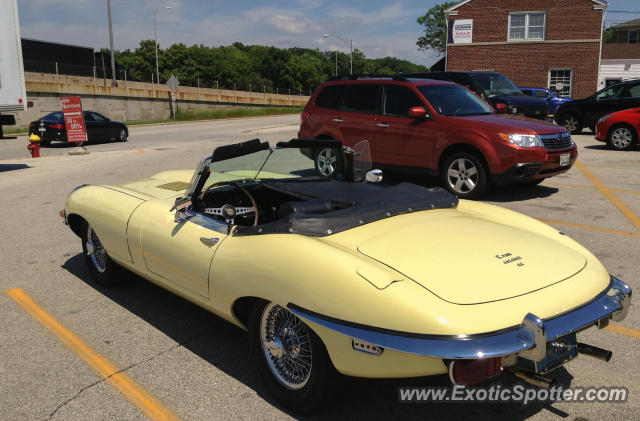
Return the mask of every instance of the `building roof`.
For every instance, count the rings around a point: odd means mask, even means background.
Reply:
[[[448,14],[458,8],[468,3],[473,0],[463,0],[446,9],[445,13]],[[600,6],[607,7],[608,5],[607,1],[601,0],[590,0],[594,3]]]
[[[640,19],[636,19],[629,21],[612,26],[608,29],[627,29],[636,28],[640,27]]]

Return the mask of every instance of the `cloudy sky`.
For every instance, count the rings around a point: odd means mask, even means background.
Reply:
[[[244,43],[289,47],[293,46],[348,51],[348,47],[335,37],[321,38],[322,33],[336,34],[353,40],[354,48],[360,48],[369,58],[393,56],[429,66],[439,58],[432,53],[418,51],[415,42],[422,32],[415,20],[440,0],[288,0],[253,1],[243,0],[112,0],[115,49],[135,48],[141,39],[153,39],[153,11],[169,6],[171,10],[163,10],[157,14],[158,38],[161,47],[182,41],[186,44],[227,45],[237,41]],[[108,46],[108,33],[106,0],[18,0],[22,33],[24,37],[100,48]],[[607,21],[613,23],[640,17],[640,0],[611,0],[609,10],[635,11],[635,14],[609,13]]]

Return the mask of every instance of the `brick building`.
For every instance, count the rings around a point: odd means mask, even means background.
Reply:
[[[578,98],[586,97],[597,90],[604,12],[608,4],[601,0],[464,0],[447,9],[449,35],[447,44],[446,67],[447,71],[464,70],[491,70],[505,74],[519,86],[548,87],[560,96]]]

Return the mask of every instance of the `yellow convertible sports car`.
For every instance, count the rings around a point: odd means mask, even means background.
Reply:
[[[537,385],[548,381],[543,375],[582,353],[608,360],[612,352],[577,342],[576,333],[593,326],[601,329],[611,320],[624,320],[630,305],[631,289],[627,284],[609,275],[603,265],[587,250],[561,232],[522,214],[478,202],[461,200],[439,188],[432,189],[406,183],[389,186],[374,184],[383,177],[378,170],[370,170],[368,143],[362,142],[350,150],[334,140],[293,140],[272,146],[256,140],[218,148],[193,171],[165,171],[143,180],[117,185],[87,185],[78,187],[68,196],[62,216],[71,229],[81,238],[84,256],[95,281],[106,286],[120,280],[123,267],[248,330],[250,355],[269,391],[282,403],[298,412],[315,408],[331,389],[335,373],[371,378],[427,376],[447,373],[454,384],[476,384],[508,370]]]

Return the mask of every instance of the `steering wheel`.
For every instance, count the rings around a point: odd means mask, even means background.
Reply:
[[[252,207],[235,207],[229,204],[226,204],[221,207],[209,208],[204,209],[204,213],[221,217],[228,223],[234,226],[234,219],[236,216],[254,212],[254,221],[253,226],[258,226],[258,208],[255,200],[249,191],[239,184],[232,181],[221,181],[212,184],[203,191],[200,196],[200,200],[202,200],[207,192],[213,188],[224,185],[228,185],[236,188],[242,191],[251,201]]]

